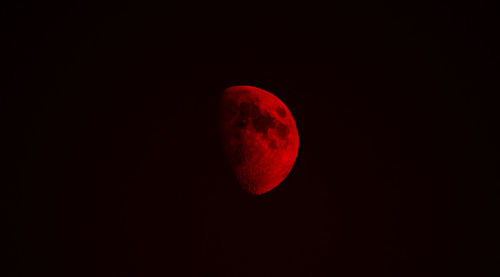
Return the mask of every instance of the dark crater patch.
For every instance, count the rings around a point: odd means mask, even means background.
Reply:
[[[268,146],[272,149],[276,149],[278,148],[275,140],[271,139],[270,141],[269,139]]]
[[[244,128],[246,127],[248,123],[248,119],[246,118],[241,118],[241,116],[239,116],[236,120],[234,124],[234,127],[238,128],[242,129],[240,128]]]
[[[287,138],[289,132],[289,128],[285,125],[280,123],[276,128],[278,135],[281,139],[286,139],[286,136]]]
[[[277,107],[276,110],[277,114],[281,117],[284,118],[286,115],[286,111],[280,107]]]
[[[253,125],[256,131],[265,134],[263,135],[267,135],[267,132],[269,128],[273,128],[276,124],[276,123],[275,119],[268,114],[263,114],[255,118],[253,118]]]
[[[243,128],[247,127],[248,123],[251,122],[256,131],[265,135],[267,135],[269,128],[274,128],[276,125],[276,121],[270,114],[266,112],[261,110],[255,103],[251,102],[242,102],[239,106],[239,113],[235,121],[234,126],[237,128]]]
[[[222,111],[222,119],[225,120],[229,120],[233,118],[238,112],[238,106],[236,102],[232,100],[229,100],[224,103],[223,102]]]
[[[260,111],[259,107],[253,103],[243,102],[240,105],[240,116],[245,117],[256,117],[260,115],[261,114]]]
[[[255,104],[246,102],[242,102],[239,106],[239,113],[234,123],[234,127],[239,128],[245,128],[248,124],[251,118],[255,117],[259,115],[260,115],[260,111],[258,107]]]

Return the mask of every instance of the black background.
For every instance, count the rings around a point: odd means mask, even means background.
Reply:
[[[19,3],[3,9],[7,54],[13,61],[6,76],[10,85],[2,97],[8,106],[6,135],[13,138],[8,170],[16,178],[8,182],[7,223],[9,247],[8,276],[478,276],[493,276],[498,262],[497,232],[493,227],[499,216],[493,207],[498,198],[498,123],[494,120],[498,104],[493,97],[498,91],[498,20],[496,11],[490,6],[450,5],[335,4],[329,7],[256,6],[257,3],[225,5],[191,3],[184,6],[162,4],[123,2],[115,4]],[[300,138],[299,154],[293,170],[280,186],[260,198],[248,195],[239,188],[223,156],[218,135],[218,99],[223,89],[232,85],[254,85],[274,93],[289,107],[297,122]]]

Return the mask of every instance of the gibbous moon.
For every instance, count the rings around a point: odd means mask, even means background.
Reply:
[[[287,176],[291,170],[297,157],[299,144],[298,132],[295,121],[291,113],[284,103],[273,94],[262,89],[250,86],[232,86],[224,90],[221,101],[221,132],[226,154],[237,178],[243,189],[254,195],[260,195],[268,192],[280,184]]]

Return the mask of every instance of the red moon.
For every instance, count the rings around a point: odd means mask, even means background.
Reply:
[[[221,101],[221,132],[226,154],[238,181],[245,190],[254,195],[260,195],[268,192],[280,184],[287,176],[291,170],[297,157],[299,144],[298,132],[295,121],[291,113],[284,103],[273,94],[262,89],[250,86],[232,86],[224,90]]]

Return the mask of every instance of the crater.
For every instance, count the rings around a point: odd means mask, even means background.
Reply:
[[[276,122],[274,118],[268,114],[263,114],[253,119],[253,125],[256,131],[264,134],[265,136],[267,133],[269,128],[273,128],[276,124]]]
[[[287,135],[288,137],[289,130],[288,126],[285,125],[280,123],[276,128],[278,135],[281,139],[286,139]]]
[[[286,116],[286,112],[283,108],[279,107],[277,107],[276,110],[277,114],[281,117],[284,118]]]
[[[269,139],[268,146],[272,149],[277,149],[277,145],[275,140],[271,139],[270,141]]]
[[[236,102],[232,100],[229,100],[223,104],[222,112],[222,116],[223,120],[227,120],[231,119],[238,114],[238,106]]]
[[[242,118],[240,115],[236,120],[234,124],[233,125],[234,127],[239,128],[241,129],[246,127],[248,123],[248,119],[246,118]]]
[[[239,108],[240,106],[240,116],[245,117],[256,117],[260,115],[261,114],[260,109],[257,105],[251,102],[241,102]]]

